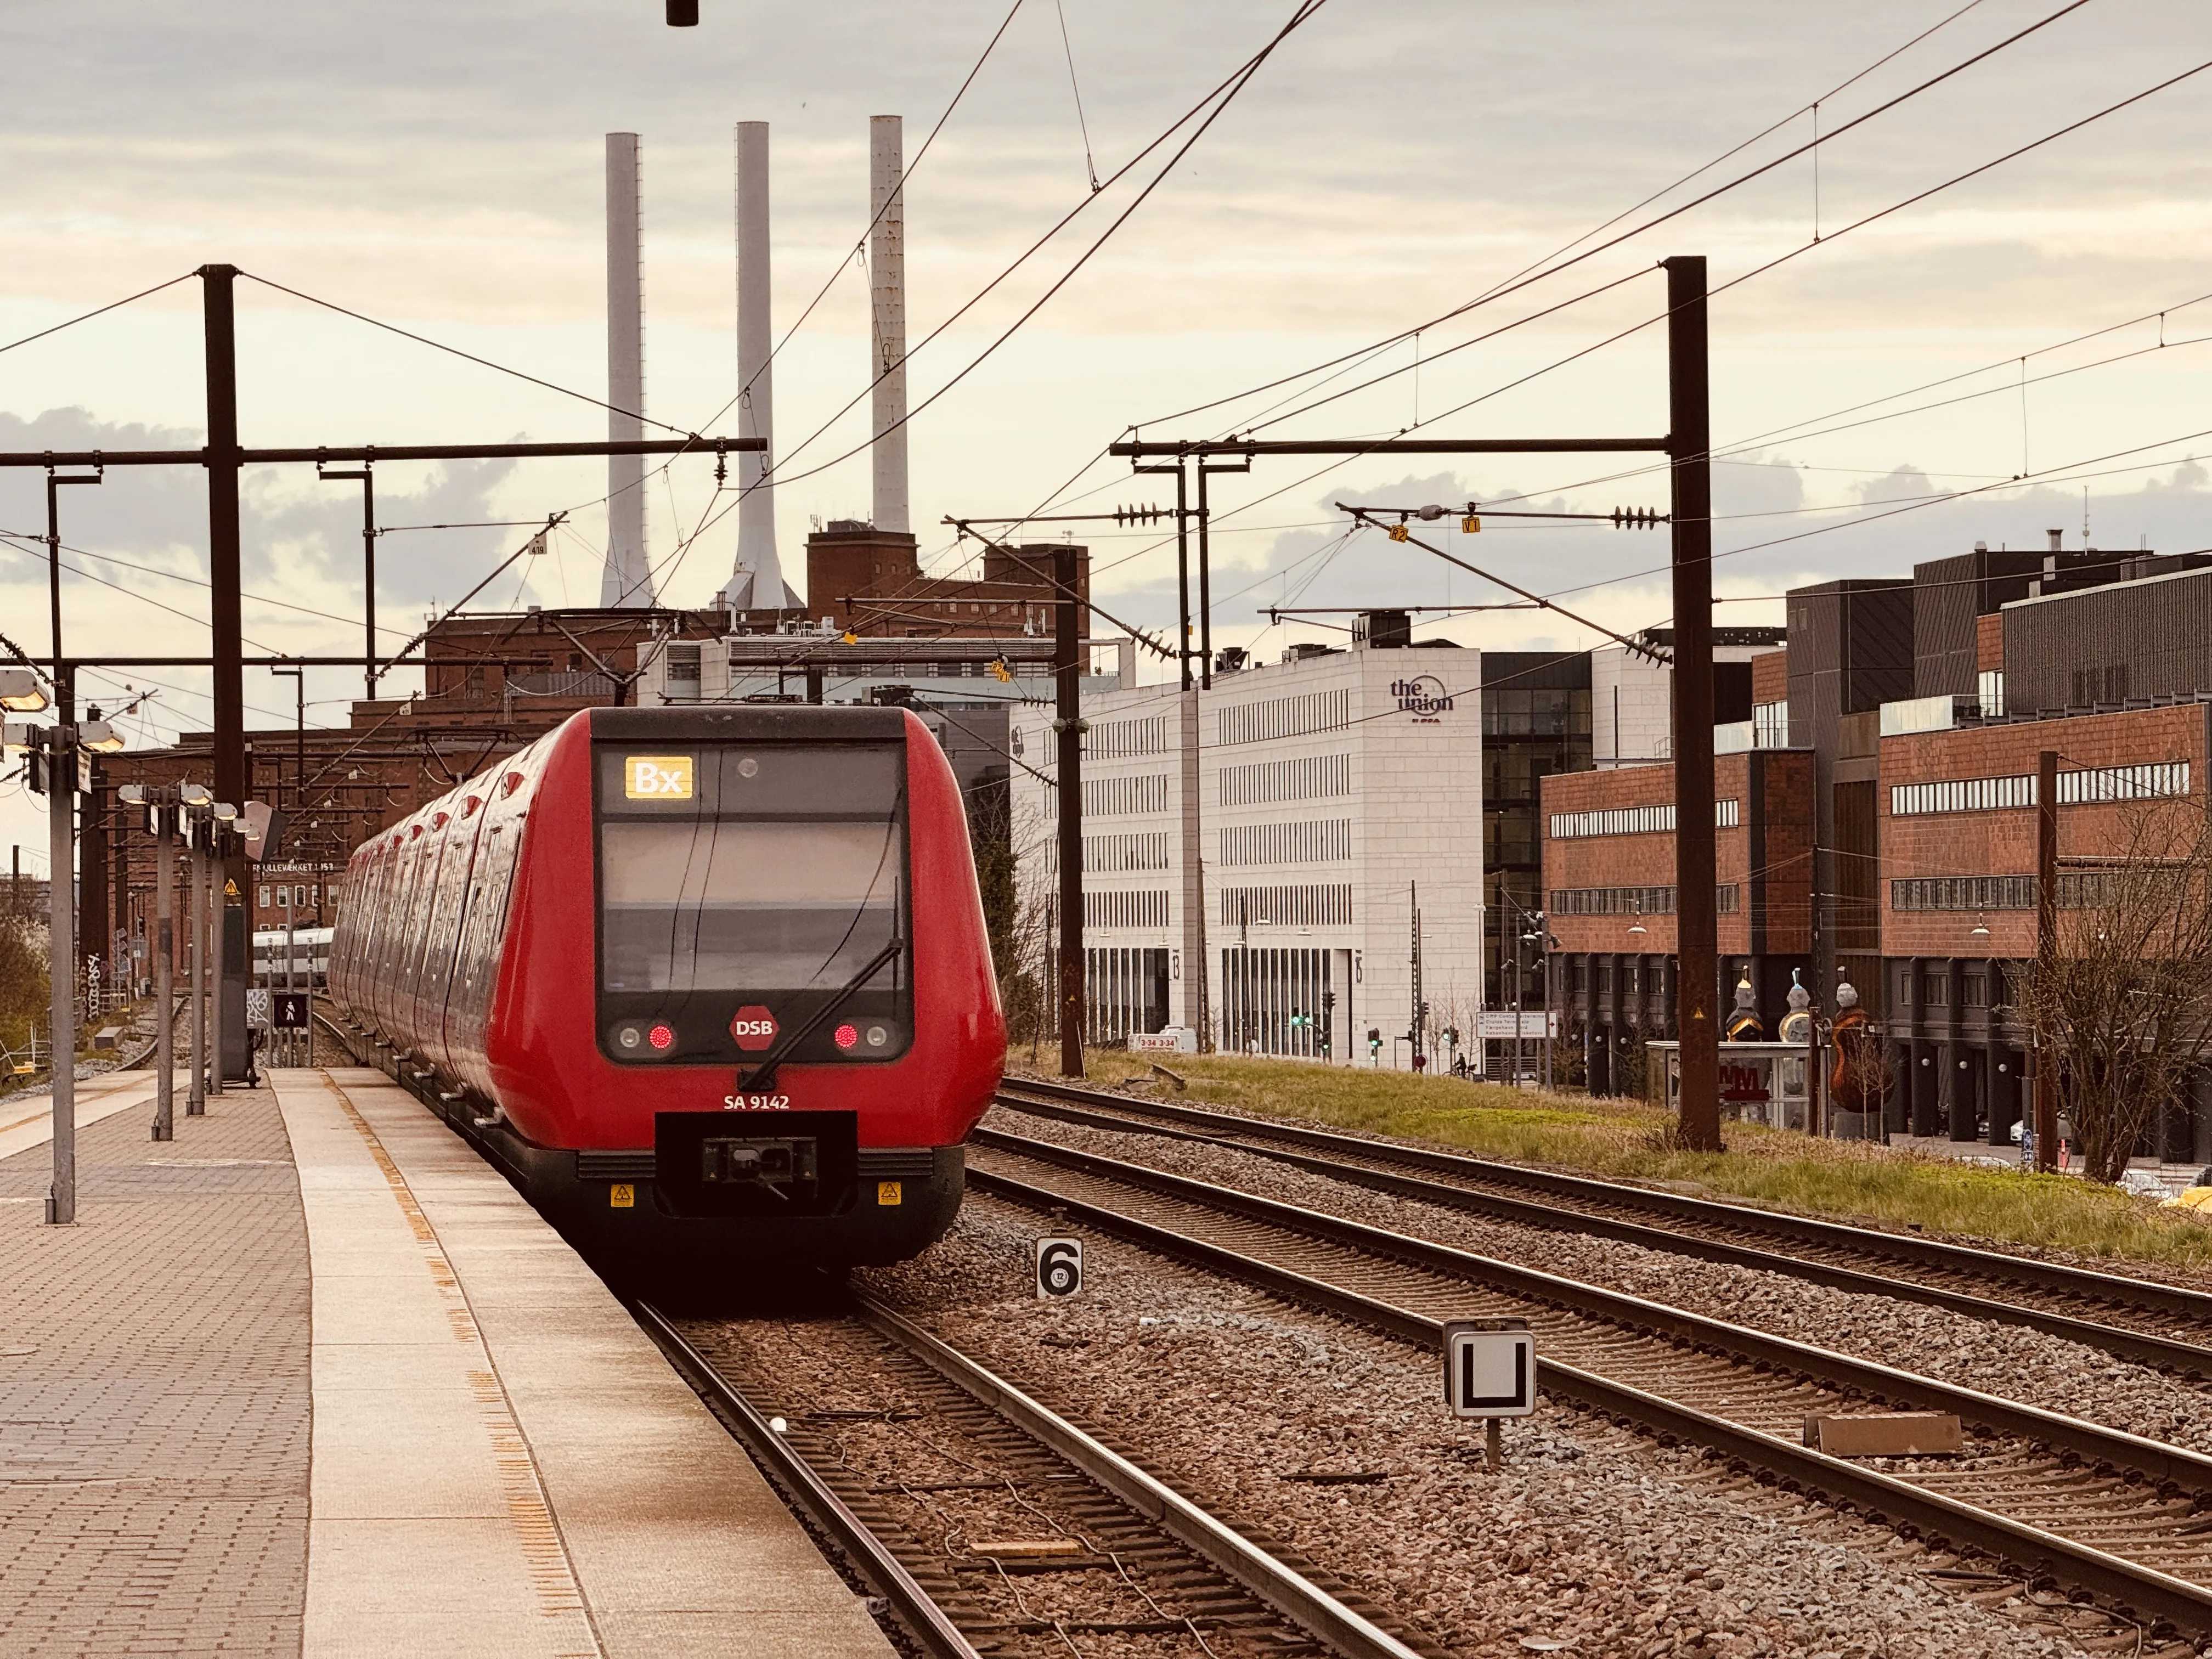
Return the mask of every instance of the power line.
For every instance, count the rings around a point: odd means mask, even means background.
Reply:
[[[0,346],[0,352],[9,351],[46,337],[174,286],[198,275],[197,270],[185,273],[140,292],[102,306],[59,324]]]
[[[501,374],[588,404],[606,411],[633,418],[679,436],[699,440],[699,434],[647,416],[641,412],[620,408],[592,395],[553,382],[416,333],[329,301],[290,288],[242,269],[238,274],[276,291]]]
[[[1058,293],[1141,204],[1224,111],[1283,40],[1319,10],[1328,0],[1301,0],[1292,15],[1269,41],[1116,172],[1107,183],[1118,182],[1211,103],[1212,111],[1137,197],[1048,291],[957,375],[902,417],[902,425],[957,386]],[[1036,253],[1089,204],[1086,198],[907,354],[906,361],[949,328]],[[866,442],[805,471],[787,477],[764,471],[757,488],[790,483],[818,474],[869,447]],[[795,455],[828,430],[881,378],[880,374],[788,453]],[[686,545],[735,508],[735,501],[698,523]],[[1082,465],[1056,495],[1060,494],[1105,455],[1103,448]],[[1134,638],[1147,639],[1142,631],[1121,623]],[[896,599],[914,591],[912,585],[886,598]],[[747,490],[734,491],[740,501]]]
[[[143,574],[148,574],[204,589],[212,585],[204,579],[133,562],[113,555],[85,549],[62,543],[62,550]],[[256,603],[296,612],[321,620],[342,623],[358,628],[362,618],[344,617],[243,591],[240,598]],[[0,541],[36,543],[36,550],[15,546],[10,550],[33,558],[44,556],[45,538],[15,531],[0,530]],[[400,636],[403,630],[379,625],[378,633]],[[64,566],[74,574],[87,574],[75,566]],[[187,618],[204,626],[206,618]]]
[[[2069,0],[2068,3],[2035,22],[1900,94],[1826,134],[1817,136],[1809,143],[1794,149],[1721,185],[1558,264],[1545,264],[1544,268],[1511,278],[1473,299],[1413,327],[1403,330],[1361,351],[1377,349],[1425,332],[1480,307],[1492,303],[1605,252],[1733,191],[1794,159],[1834,141],[1846,132],[1902,104],[2017,43],[2087,3],[2089,0]],[[1139,424],[1155,426],[1182,418],[1268,390],[1337,364],[1358,353],[1352,353],[1253,388]],[[1727,158],[1725,155],[1646,200],[1655,200]],[[1935,31],[1927,31],[1861,74],[1869,73]],[[1762,133],[1726,154],[1732,155],[1767,134]],[[1638,210],[1633,207],[1607,222],[1608,226]],[[1972,7],[1969,5],[1943,21],[1947,23]],[[1787,121],[1765,130],[1770,132]],[[1794,119],[1800,110],[1786,119]]]
[[[1317,13],[1328,0],[1300,0],[1291,16],[1270,40],[1105,181],[1108,185],[1119,182],[1203,111],[1205,118],[1132,202],[1056,281],[992,343],[948,380],[901,418],[900,426],[909,422],[957,386],[1060,291],[1145,202],[1233,101],[1283,40]],[[1085,198],[908,352],[896,367],[904,366],[1011,276],[1088,207],[1094,196]],[[837,465],[872,447],[874,437],[797,475],[765,472],[757,488],[795,483]],[[795,457],[853,409],[891,370],[885,368],[790,452],[785,459]]]
[[[1902,210],[2084,128],[2212,69],[2212,59],[2200,64],[2016,148],[1853,222],[1818,242],[1806,242],[1711,289],[1709,297],[1714,297],[1775,269],[1815,248],[1826,248],[1841,237]],[[1667,319],[1663,311],[1439,413],[1419,424],[1434,424],[1565,366]],[[1357,453],[1331,462],[1304,477],[1230,511],[1231,515],[1302,487],[1362,457]],[[1641,467],[1610,476],[1618,478],[1649,473],[1656,468]],[[2074,0],[2074,4],[2043,21],[2045,24],[2087,0]]]
[[[1085,156],[1091,190],[1095,193],[1102,188],[1096,169],[1078,82],[1065,13],[1063,0],[1054,0],[1079,123],[1085,147]]]
[[[703,426],[711,428],[750,392],[760,373],[765,373],[858,256],[862,255],[871,234],[891,204],[889,197],[863,229],[852,252],[846,254],[781,339],[775,343],[755,379],[744,381],[735,393]],[[901,191],[921,166],[937,137],[961,103],[1024,2],[1015,0],[915,154],[914,161],[902,169]]]

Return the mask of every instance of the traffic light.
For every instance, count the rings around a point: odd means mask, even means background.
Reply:
[[[1371,1055],[1379,1054],[1382,1040],[1379,1028],[1370,1027],[1367,1035]]]
[[[1322,994],[1322,1006],[1324,1014],[1333,1013],[1336,1000],[1336,994],[1332,990],[1324,990]]]

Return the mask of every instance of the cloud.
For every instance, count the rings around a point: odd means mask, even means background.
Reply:
[[[108,628],[121,621],[132,643],[115,654],[147,654],[150,639],[179,651],[205,649],[185,618],[206,617],[208,488],[203,470],[190,465],[109,467],[100,486],[64,489],[58,496],[64,576],[64,646],[73,653],[91,648],[69,621],[89,602]],[[250,468],[241,483],[241,580],[246,593],[345,616],[359,616],[362,561],[360,484],[316,484],[308,468]],[[394,621],[435,597],[453,603],[527,532],[479,528],[391,533],[378,539],[380,617]],[[377,514],[381,526],[474,525],[495,517],[495,495],[514,463],[497,461],[395,470],[380,478]],[[23,625],[45,617],[45,471],[29,466],[0,470],[0,527],[14,537],[14,557],[0,556],[0,593]],[[101,421],[82,408],[52,410],[29,420],[0,412],[0,449],[17,452],[195,449],[204,441],[199,431]],[[290,614],[246,600],[249,633],[264,623],[283,626]],[[106,582],[142,603],[112,607]],[[42,626],[22,645],[44,647]]]

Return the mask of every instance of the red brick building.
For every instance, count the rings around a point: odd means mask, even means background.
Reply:
[[[1674,767],[1661,764],[1547,777],[1542,782],[1546,911],[1565,1023],[1562,1036],[1584,1054],[1589,1087],[1599,1094],[1633,1086],[1620,1064],[1647,1039],[1673,1036],[1676,1000]],[[1754,749],[1717,757],[1715,811],[1722,1007],[1733,1008],[1733,988],[1747,978],[1770,1029],[1784,1011],[1793,973],[1809,965],[1814,759],[1806,750]]]
[[[2212,703],[2192,702],[2043,720],[1979,721],[1949,730],[1885,736],[1880,743],[1881,938],[1887,983],[1881,988],[1900,1082],[1892,1121],[1915,1133],[2007,1144],[2026,1106],[2019,1086],[2027,1034],[2018,1010],[2022,969],[2036,954],[2036,792],[2039,753],[2060,754],[2057,835],[2062,907],[2079,896],[2067,865],[2108,854],[2129,842],[2130,818],[2147,804],[2203,790],[2212,744]],[[2176,1159],[2212,1158],[2212,1137],[2185,1122],[2165,1126],[2165,1151]]]

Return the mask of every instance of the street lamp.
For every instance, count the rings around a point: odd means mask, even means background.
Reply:
[[[34,714],[45,711],[49,707],[49,700],[34,672],[27,669],[0,669],[0,710],[17,714]]]

